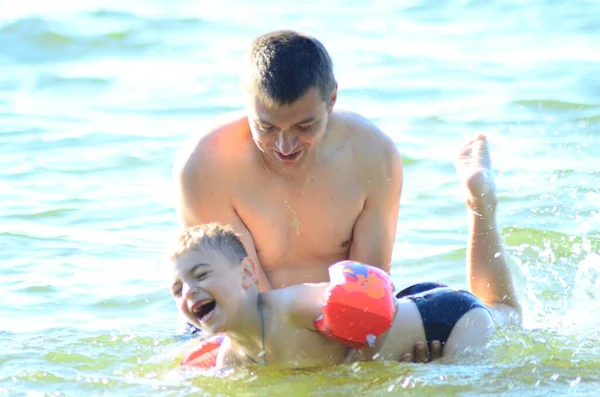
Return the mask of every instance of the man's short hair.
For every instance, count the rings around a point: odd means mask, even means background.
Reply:
[[[327,101],[334,90],[336,82],[334,77],[332,60],[323,44],[313,37],[291,30],[280,30],[267,33],[258,37],[252,42],[249,55],[250,70],[247,83],[256,95],[260,95],[280,106],[292,104],[300,98],[312,87],[316,87],[324,101]]]

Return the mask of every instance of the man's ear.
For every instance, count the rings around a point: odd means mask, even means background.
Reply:
[[[336,81],[334,89],[330,98],[330,100],[328,104],[328,113],[330,116],[333,112],[333,109],[335,104],[337,100],[337,97],[338,85]]]
[[[244,288],[248,288],[256,284],[257,284],[257,276],[256,265],[252,259],[247,257],[241,261],[242,279],[242,284]]]

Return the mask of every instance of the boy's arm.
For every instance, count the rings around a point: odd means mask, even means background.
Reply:
[[[290,321],[299,327],[311,330],[316,330],[315,321],[319,316],[323,314],[323,306],[329,298],[329,291],[330,283],[321,283],[317,284],[302,284],[271,291],[271,293],[281,294],[278,298],[284,305],[284,310],[287,314]],[[441,344],[437,341],[432,342],[432,351],[429,350],[427,343],[419,341],[414,344],[412,353],[405,353],[399,361],[419,363],[426,363],[437,359],[442,356]],[[371,357],[369,348],[366,346],[364,351],[355,351],[356,355],[347,357],[347,361],[356,361],[361,359],[358,357]]]
[[[389,275],[380,269],[370,266],[351,261],[343,261],[333,264],[329,269],[330,283],[310,284],[304,284],[287,288],[282,298],[286,305],[286,309],[292,321],[300,327],[312,330],[316,329],[333,339],[340,340],[350,346],[359,345],[367,342],[371,336],[378,336],[391,326],[395,310],[395,299],[393,295],[393,286]]]
[[[322,314],[323,305],[326,301],[328,296],[328,290],[330,283],[325,282],[323,283],[300,284],[273,291],[281,294],[281,298],[284,304],[284,309],[292,323],[301,328],[312,330],[317,330],[314,323],[318,316]]]

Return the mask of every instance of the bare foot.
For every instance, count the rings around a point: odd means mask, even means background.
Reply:
[[[463,146],[455,163],[458,174],[466,188],[466,195],[467,207],[478,214],[494,212],[497,204],[496,190],[493,178],[491,174],[491,158],[489,153],[487,139],[483,134],[479,134],[475,139]]]

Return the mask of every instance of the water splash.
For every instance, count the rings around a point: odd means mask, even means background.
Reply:
[[[580,264],[575,276],[574,283],[574,288],[569,311],[561,318],[561,322],[568,332],[573,334],[595,332],[600,328],[600,255],[596,254],[589,254]]]

